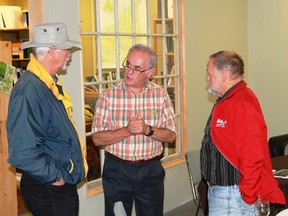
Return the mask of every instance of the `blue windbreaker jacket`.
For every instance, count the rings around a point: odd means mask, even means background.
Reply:
[[[66,183],[76,184],[83,180],[85,174],[80,146],[79,140],[76,131],[67,114],[64,106],[61,100],[57,100],[52,91],[35,75],[28,71],[23,74],[14,87],[10,97],[8,112],[8,116],[6,125],[8,138],[8,149],[9,153],[8,162],[15,167],[18,168],[34,179],[43,183],[51,183],[59,180],[62,176]]]

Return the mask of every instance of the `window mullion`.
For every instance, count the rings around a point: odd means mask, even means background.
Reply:
[[[162,52],[163,56],[162,54],[163,66],[163,75],[166,76],[167,74],[167,69],[166,64],[167,66],[166,57],[167,48],[166,37],[166,28],[165,11],[165,4],[164,0],[161,0],[161,14],[162,30]],[[165,81],[164,85],[164,87],[166,83]]]
[[[131,0],[131,13],[132,23],[132,27],[133,41],[132,39],[134,45],[135,43],[136,45],[136,35],[135,37],[136,33],[136,25],[135,10],[135,0]]]
[[[116,63],[116,76],[117,80],[120,80],[120,50],[119,45],[120,47],[119,29],[119,23],[118,4],[118,0],[114,0],[114,13],[115,31],[115,45]]]
[[[149,35],[147,39],[148,39],[148,46],[150,47],[152,46],[152,42],[151,29],[151,12],[150,7],[151,9],[151,4],[150,0],[148,0],[146,1],[147,7],[146,6],[147,20],[147,34]]]
[[[100,83],[102,80],[102,60],[101,62],[102,57],[101,50],[102,52],[101,41],[101,36],[100,31],[101,33],[100,22],[100,11],[99,0],[95,0],[95,4],[96,20],[96,32],[99,33],[97,37],[96,36],[97,44],[97,54],[96,58],[97,64],[97,70],[98,76]],[[100,84],[99,87],[100,93],[102,90],[102,84]]]

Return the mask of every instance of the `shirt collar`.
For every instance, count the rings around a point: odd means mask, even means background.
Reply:
[[[239,84],[243,82],[243,80],[240,81],[233,86],[225,92],[225,93],[222,97],[218,97],[216,101],[217,103],[223,99],[224,98],[228,96],[232,90],[233,90],[239,85],[241,85]]]
[[[140,92],[146,91],[148,89],[153,89],[153,87],[152,83],[148,80],[146,80],[145,83],[145,85],[142,91]],[[124,90],[129,90],[129,89],[125,82],[124,83],[124,79],[123,81],[119,83],[118,87]]]

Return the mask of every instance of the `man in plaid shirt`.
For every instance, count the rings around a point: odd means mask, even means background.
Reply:
[[[165,171],[162,166],[160,160],[163,154],[163,142],[170,143],[174,142],[176,138],[176,127],[173,106],[166,90],[149,81],[156,71],[156,54],[148,47],[140,44],[136,44],[130,49],[127,56],[122,65],[125,71],[123,81],[110,88],[103,91],[99,97],[97,102],[92,129],[92,137],[96,146],[105,146],[106,155],[104,164],[102,180],[104,189],[105,201],[105,216],[114,216],[114,204],[119,201],[123,203],[126,214],[131,215],[133,200],[135,201],[136,214],[143,216],[159,216],[163,215],[164,184]]]

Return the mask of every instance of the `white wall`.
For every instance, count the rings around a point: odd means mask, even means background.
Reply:
[[[204,129],[207,119],[215,100],[206,90],[206,65],[210,54],[222,50],[229,50],[234,51],[241,55],[246,63],[248,59],[247,42],[247,8],[246,1],[240,0],[219,0],[215,1],[203,0],[187,0],[185,3],[185,9],[186,47],[186,55],[187,99],[188,111],[187,115],[188,145],[188,149],[199,149],[200,147]],[[246,69],[245,78],[248,81],[248,72]]]
[[[248,1],[248,25],[249,57],[250,85],[254,90],[260,100],[268,128],[269,137],[281,134],[287,133],[288,129],[288,101],[287,97],[288,87],[288,19],[287,15],[288,7],[288,0],[276,0],[272,1],[268,0],[254,0],[252,1]]]

